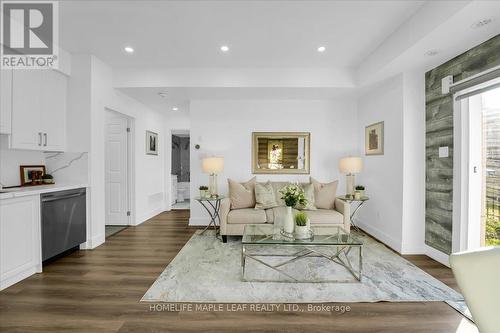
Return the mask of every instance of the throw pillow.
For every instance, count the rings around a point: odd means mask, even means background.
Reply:
[[[274,190],[272,185],[270,181],[266,183],[256,183],[255,188],[255,196],[256,202],[255,209],[267,209],[277,207],[278,203],[276,201]]]
[[[316,210],[315,201],[314,188],[313,184],[301,184],[301,186],[304,191],[304,195],[307,201],[308,202],[304,205],[297,205],[296,209],[303,210]]]
[[[317,181],[311,177],[310,179],[312,184],[314,187],[315,206],[319,209],[333,209],[336,196],[336,192],[338,184],[338,181],[334,181],[329,183],[321,183]]]
[[[253,208],[255,205],[255,191],[256,177],[251,178],[248,182],[240,183],[230,179],[228,179],[229,196],[231,204],[231,209]]]

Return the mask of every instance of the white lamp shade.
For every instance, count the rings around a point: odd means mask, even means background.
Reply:
[[[350,174],[354,174],[358,173],[362,171],[362,159],[359,157],[345,157],[340,160],[339,165],[339,169],[341,173]]]
[[[205,173],[212,174],[217,174],[223,171],[224,167],[224,159],[221,157],[207,157],[209,158],[204,158],[202,161],[202,168]]]

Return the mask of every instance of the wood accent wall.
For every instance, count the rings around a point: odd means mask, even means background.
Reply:
[[[500,34],[491,39],[479,45],[435,68],[425,73],[426,95],[426,210],[425,233],[425,243],[430,246],[447,254],[451,254],[452,246],[453,183],[453,99],[451,94],[443,95],[441,91],[441,79],[452,74],[456,82],[496,66],[500,66]],[[439,146],[449,146],[449,158],[438,158],[438,150]]]

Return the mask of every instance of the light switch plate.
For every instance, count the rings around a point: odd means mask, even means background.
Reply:
[[[439,158],[444,158],[449,157],[449,147],[447,146],[442,146],[444,147],[439,147]]]

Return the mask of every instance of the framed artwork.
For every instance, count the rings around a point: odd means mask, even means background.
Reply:
[[[365,155],[384,155],[384,121],[369,125],[365,127]]]
[[[158,155],[158,134],[150,131],[146,131],[146,154],[151,155]]]
[[[252,132],[252,173],[257,174],[309,174],[310,170],[310,133],[306,132]]]
[[[42,176],[46,174],[46,170],[44,165],[21,165],[20,168],[20,175],[21,185],[31,185],[38,184],[42,182]]]

